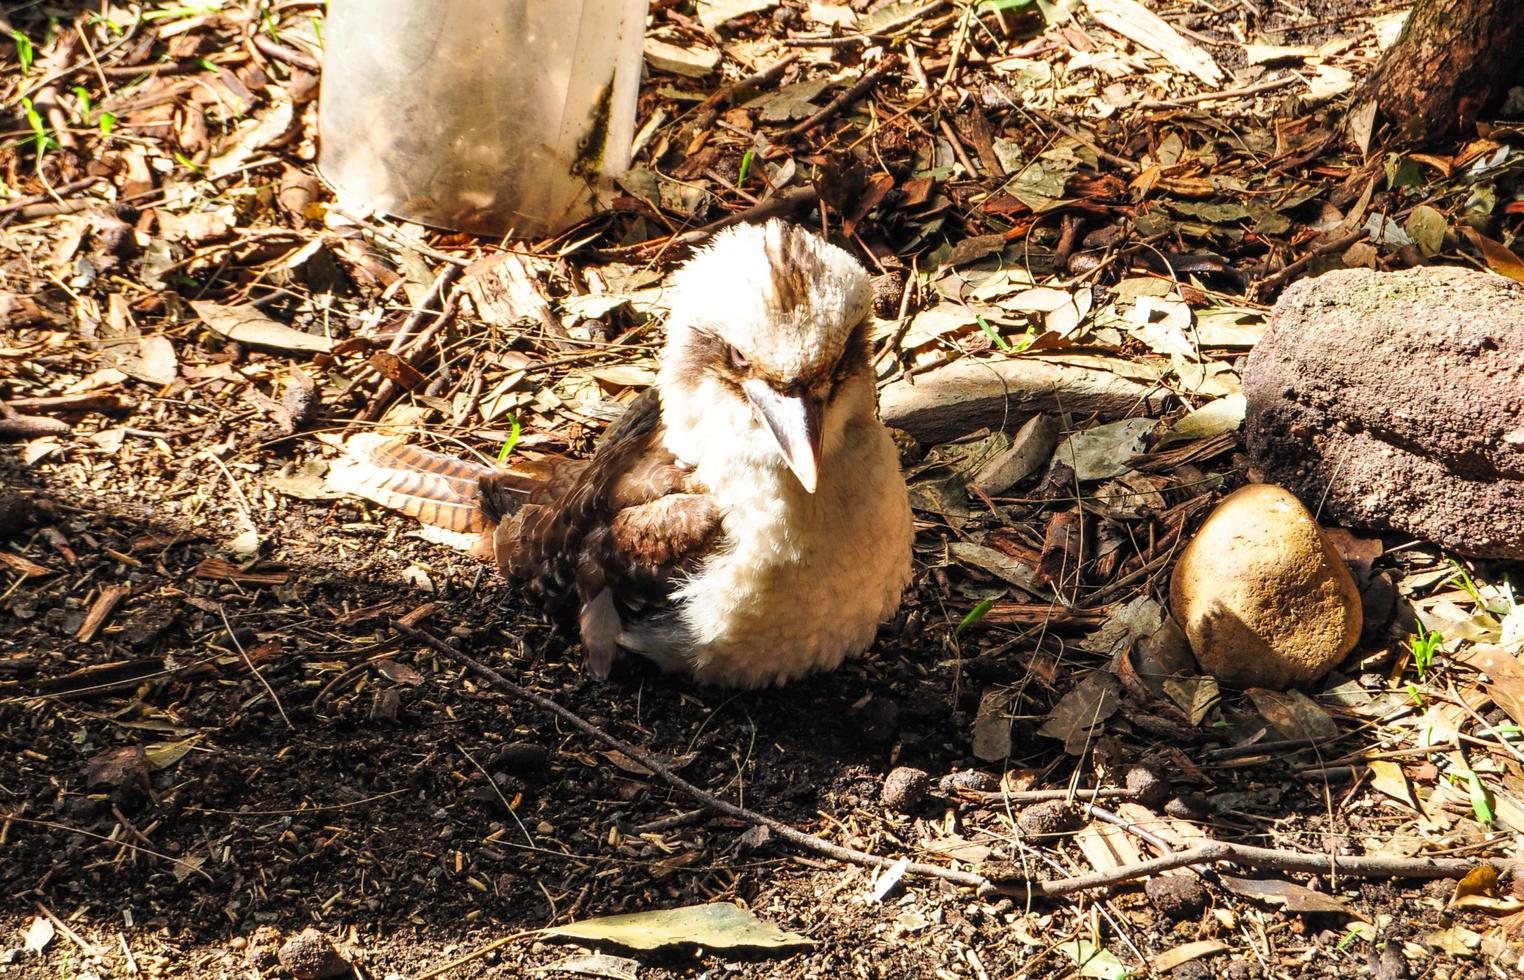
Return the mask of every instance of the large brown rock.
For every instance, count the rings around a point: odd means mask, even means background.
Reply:
[[[1361,599],[1347,566],[1307,510],[1291,493],[1274,485],[1250,485],[1232,493],[1218,504],[1180,556],[1171,579],[1170,606],[1204,672],[1236,686],[1280,689],[1321,679],[1353,649],[1361,633]]]
[[[1270,330],[1250,354],[1243,380],[1247,401],[1246,437],[1252,458],[1264,479],[1288,487],[1329,521],[1368,528],[1400,530],[1466,555],[1524,560],[1524,286],[1487,272],[1428,266],[1385,274],[1363,269],[1341,270],[1294,284],[1276,303]]]

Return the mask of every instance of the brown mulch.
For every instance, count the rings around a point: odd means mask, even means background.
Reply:
[[[414,976],[517,932],[623,912],[730,901],[817,944],[785,958],[685,950],[643,955],[640,976],[1334,976],[1489,976],[1517,966],[1519,883],[1424,882],[1238,870],[1261,890],[1186,874],[1033,904],[909,878],[874,901],[881,874],[795,852],[731,818],[706,816],[632,762],[553,722],[387,626],[403,617],[666,762],[707,791],[856,849],[969,869],[1014,863],[1041,877],[1079,876],[1156,856],[1145,841],[1088,816],[1004,804],[997,791],[1121,786],[1146,762],[1169,786],[1115,806],[1178,847],[1211,837],[1316,854],[1517,858],[1524,820],[1520,693],[1486,665],[1524,639],[1506,567],[1460,563],[1403,539],[1339,538],[1379,616],[1342,670],[1291,709],[1214,687],[1160,635],[1172,558],[1215,498],[1249,478],[1233,412],[1193,410],[1233,404],[1243,354],[1265,328],[1265,305],[1289,279],[1337,266],[1467,262],[1517,274],[1517,136],[1499,124],[1458,145],[1362,156],[1335,129],[1353,86],[1390,40],[1400,8],[1349,3],[1147,3],[1215,71],[1210,82],[1136,40],[1132,6],[934,3],[769,4],[710,30],[694,2],[655,2],[652,31],[678,47],[720,49],[720,68],[697,78],[648,71],[639,102],[644,141],[607,211],[561,237],[512,247],[340,210],[316,174],[317,4],[10,4],[0,94],[9,119],[0,160],[0,638],[0,976],[276,976],[275,947],[315,925],[364,977]],[[779,200],[865,257],[878,277],[884,389],[936,391],[937,374],[966,363],[1073,372],[1143,393],[1094,418],[1048,406],[1060,433],[1090,432],[1112,464],[1081,474],[1048,466],[990,492],[974,477],[1009,446],[1021,419],[969,416],[956,436],[937,431],[908,454],[919,528],[916,588],[863,660],[784,690],[742,694],[698,688],[632,664],[605,685],[582,676],[579,652],[491,572],[388,515],[326,492],[322,474],[341,434],[381,423],[460,454],[581,452],[651,379],[664,276],[706,227]],[[504,943],[447,975],[513,977],[576,952],[527,936]],[[925,799],[886,807],[881,786],[897,766],[930,774]],[[786,69],[733,99],[710,97],[792,55]],[[1175,672],[1167,683],[1140,679],[1146,658]]]

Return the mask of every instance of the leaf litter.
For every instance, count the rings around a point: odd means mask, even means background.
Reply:
[[[1224,690],[1194,670],[1162,603],[1171,557],[1220,489],[1240,481],[1240,355],[1262,335],[1280,272],[1464,257],[1523,279],[1504,217],[1518,189],[1516,136],[1500,130],[1426,153],[1384,150],[1375,163],[1326,140],[1327,101],[1367,72],[1399,22],[1354,6],[1325,21],[1291,8],[1191,10],[1167,3],[741,3],[655,4],[638,158],[606,217],[571,236],[498,253],[488,242],[336,209],[314,173],[320,24],[303,5],[106,6],[53,27],[32,7],[8,12],[7,73],[6,104],[38,106],[45,139],[13,138],[0,149],[0,241],[31,262],[0,272],[0,399],[54,431],[21,432],[4,468],[24,516],[6,519],[0,696],[34,711],[8,724],[2,783],[28,803],[2,820],[20,856],[0,873],[10,895],[37,895],[98,950],[119,948],[98,902],[152,900],[161,918],[124,930],[126,956],[170,976],[254,960],[266,920],[292,932],[322,915],[375,972],[415,968],[519,927],[735,897],[819,941],[789,961],[801,976],[923,971],[1112,976],[1198,960],[1211,972],[1254,959],[1226,921],[1236,915],[1339,914],[1431,954],[1501,959],[1516,887],[1482,860],[1519,857],[1524,622],[1506,572],[1380,541],[1364,577],[1390,579],[1402,613],[1380,625],[1326,689],[1293,696]],[[849,237],[879,279],[880,381],[932,390],[964,370],[1001,379],[1064,366],[1035,412],[952,402],[957,432],[908,447],[920,532],[915,593],[868,661],[796,691],[736,700],[653,681],[628,703],[582,684],[574,655],[526,610],[387,518],[324,490],[330,432],[371,425],[482,458],[582,451],[651,379],[665,274],[690,240],[672,234],[785,198]],[[596,753],[463,682],[443,661],[386,633],[387,617],[412,617],[502,657],[579,709],[789,822],[874,850],[928,840],[945,861],[979,864],[1015,854],[1006,806],[984,799],[893,816],[878,811],[872,783],[895,759],[1015,786],[1005,769],[1042,774],[1021,789],[1115,787],[1138,759],[1169,768],[1191,828],[1234,839],[1246,825],[1291,851],[1475,855],[1478,867],[1450,899],[1464,925],[1439,922],[1412,892],[1329,879],[1222,878],[1214,916],[1172,927],[1125,885],[1100,903],[1027,910],[902,880],[888,916],[848,898],[869,892],[856,872],[795,862],[774,842],[740,863],[726,850],[745,828],[671,811],[637,762]],[[76,943],[24,901],[3,911],[10,932],[54,970]],[[1132,859],[1092,834],[1045,843],[1042,856],[1074,875]],[[1312,930],[1269,928],[1274,956],[1332,963],[1340,943]],[[86,764],[107,748],[144,762],[91,789]],[[826,117],[821,113],[890,53],[904,65]],[[1432,661],[1416,663],[1413,620],[1442,638]],[[1121,379],[1161,394],[1157,401],[1096,396]],[[295,365],[312,380],[310,411],[285,395]],[[515,967],[553,964],[543,952],[503,947]],[[152,929],[186,930],[196,965]],[[768,83],[726,89],[792,57]]]

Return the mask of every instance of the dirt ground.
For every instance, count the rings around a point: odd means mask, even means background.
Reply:
[[[629,662],[604,684],[585,677],[579,650],[488,567],[428,540],[406,521],[321,488],[336,436],[379,419],[456,453],[579,452],[648,380],[658,325],[637,302],[593,303],[653,287],[692,242],[677,237],[770,196],[786,162],[816,175],[799,220],[828,225],[868,257],[885,296],[883,382],[922,379],[963,358],[1052,358],[1144,385],[1163,427],[1235,388],[1244,353],[1290,263],[1405,264],[1418,246],[1385,241],[1318,255],[1319,235],[1378,206],[1404,221],[1420,206],[1457,218],[1476,192],[1449,174],[1509,143],[1445,148],[1450,169],[1405,196],[1394,172],[1324,141],[1327,104],[1283,88],[1351,83],[1374,62],[1396,7],[1149,2],[1224,70],[1212,87],[1087,15],[1048,24],[1035,10],[880,4],[768,4],[713,33],[692,3],[656,3],[651,30],[692,49],[721,45],[724,67],[705,79],[649,71],[639,111],[654,199],[631,191],[576,234],[504,252],[471,237],[340,215],[315,175],[315,4],[7,4],[19,41],[4,64],[14,122],[0,150],[0,400],[38,424],[0,447],[0,977],[277,977],[276,947],[315,926],[361,978],[441,976],[520,977],[547,966],[621,974],[533,931],[607,915],[726,901],[811,941],[790,951],[675,948],[635,954],[639,977],[1491,977],[1519,975],[1520,882],[1423,882],[1220,867],[1028,903],[910,876],[876,900],[882,873],[797,852],[733,818],[712,816],[641,769],[389,627],[398,618],[449,641],[606,731],[658,756],[703,789],[841,845],[968,869],[1015,863],[1038,879],[1084,875],[1157,856],[1137,839],[1081,812],[1058,823],[995,792],[1129,786],[1140,763],[1169,785],[1114,805],[1181,847],[1204,837],[1314,854],[1517,860],[1524,828],[1516,705],[1480,682],[1466,650],[1499,638],[1517,567],[1463,562],[1401,537],[1349,539],[1399,600],[1309,703],[1325,735],[1289,738],[1274,712],[1238,691],[1192,701],[1204,680],[1189,670],[1168,696],[1125,685],[1083,726],[1062,708],[1133,655],[1133,619],[1163,609],[1172,555],[1212,502],[1250,477],[1235,426],[1156,451],[1077,499],[1036,474],[992,499],[967,492],[969,442],[919,446],[910,472],[918,519],[915,585],[865,658],[782,690],[740,693],[699,687]],[[861,64],[877,44],[906,55],[906,70],[799,138],[779,133],[820,111],[856,77],[837,78],[798,107],[723,103],[707,144],[685,129],[701,99],[793,50],[788,86]],[[1142,279],[1171,284],[1151,256],[1169,256],[1187,316],[1232,318],[1187,370],[1147,333],[1101,315]],[[500,321],[470,306],[432,312],[425,295],[444,269],[520,253],[541,300]],[[1077,509],[1099,536],[1057,598],[1023,592],[1008,564],[1051,560],[1056,518]],[[1019,256],[1042,284],[1073,288],[1095,314],[1063,330],[993,282]],[[229,340],[194,303],[210,300],[340,344],[318,351]],[[403,349],[419,379],[375,356],[421,309],[440,328],[431,343]],[[956,276],[994,296],[986,319],[932,320]],[[899,811],[882,800],[886,774],[903,765],[929,774],[930,793]],[[1433,665],[1414,663],[1414,623],[1454,621]],[[1226,111],[1153,101],[1267,83]],[[1252,43],[1307,47],[1292,82]],[[1028,94],[1031,114],[1002,109],[990,86]],[[921,98],[918,77],[944,73],[949,95]],[[1507,163],[1493,190],[1510,201],[1516,167]],[[672,191],[672,173],[708,195],[699,202]],[[783,44],[857,32],[852,45]],[[1453,746],[1425,741],[1441,721],[1455,731]],[[872,160],[845,148],[871,134]],[[1065,433],[1101,421],[1069,413]]]

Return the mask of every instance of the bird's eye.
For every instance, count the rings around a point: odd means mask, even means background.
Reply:
[[[733,346],[728,346],[728,355],[731,366],[738,371],[744,371],[748,369],[750,365],[750,361]]]

